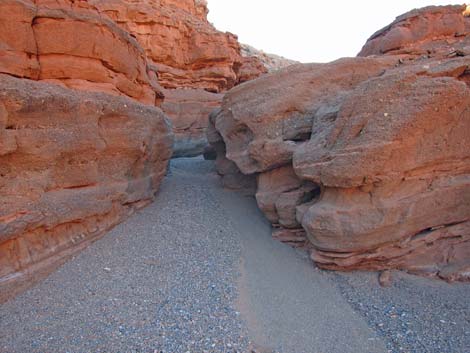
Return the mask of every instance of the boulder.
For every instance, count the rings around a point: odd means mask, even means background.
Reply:
[[[317,183],[322,189],[322,197],[303,214],[302,223],[314,247],[312,258],[323,267],[331,269],[377,269],[398,268],[417,273],[449,277],[449,271],[458,279],[460,270],[470,264],[470,139],[470,90],[466,84],[452,77],[434,77],[402,74],[393,70],[390,74],[370,80],[359,86],[344,101],[326,136],[313,134],[312,139],[295,152],[293,164],[298,177]],[[464,270],[461,274],[463,280],[468,276]]]
[[[271,170],[291,163],[293,154],[298,145],[309,139],[312,131],[313,113],[322,106],[335,104],[335,99],[340,92],[352,89],[359,83],[369,78],[382,74],[387,67],[391,67],[398,62],[398,58],[371,59],[367,58],[342,59],[329,64],[302,64],[294,65],[246,83],[231,90],[224,96],[220,118],[216,120],[216,126],[226,145],[228,159],[233,160],[244,174],[251,174]]]
[[[0,81],[0,300],[22,288],[21,284],[27,284],[54,268],[67,257],[81,249],[138,209],[152,201],[166,170],[172,151],[173,136],[171,126],[162,111],[158,108],[142,104],[127,98],[98,93],[82,92],[47,83],[15,78],[2,74]]]

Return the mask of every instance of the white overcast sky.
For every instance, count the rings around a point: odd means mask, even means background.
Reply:
[[[355,56],[360,50],[365,41],[376,31],[391,23],[397,16],[415,8],[431,5],[445,5],[450,4],[449,0],[445,1],[431,0],[390,0],[362,1],[330,0],[326,1],[304,0],[208,0],[209,14],[209,19],[219,30],[231,32],[238,35],[240,42],[249,44],[268,53],[272,53],[303,62],[327,62],[344,56]]]

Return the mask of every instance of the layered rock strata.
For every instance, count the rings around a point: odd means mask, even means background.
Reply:
[[[28,279],[44,268],[52,266],[89,243],[136,210],[152,201],[166,170],[166,166],[171,154],[172,137],[171,128],[163,113],[157,108],[140,104],[132,100],[98,93],[77,92],[55,85],[14,78],[0,74],[0,192],[1,196],[0,213],[0,287],[3,296],[7,284]]]
[[[206,133],[208,126],[208,117],[211,112],[220,106],[223,94],[217,94],[198,89],[176,89],[174,90],[165,90],[165,99],[161,107],[164,111],[171,119],[173,123],[173,129],[175,136],[175,140],[173,158],[184,157],[192,157],[202,155],[208,144]]]
[[[54,1],[44,0],[31,1],[27,0],[4,0],[0,5],[0,72],[23,78],[51,82],[75,89],[104,92],[115,95],[126,96],[147,104],[158,105],[163,96],[157,83],[155,73],[150,70],[143,50],[134,38],[110,20],[102,16],[85,1],[76,2],[69,0]]]
[[[163,90],[158,85],[155,74],[149,67],[144,51],[133,37],[110,20],[102,16],[88,1],[7,0],[0,3],[0,302],[37,280],[135,211],[152,201],[163,177],[172,154],[173,134],[170,122],[156,104],[161,104]]]
[[[307,237],[313,260],[322,268],[340,270],[367,269],[381,270],[394,268],[450,280],[470,280],[470,61],[465,49],[470,43],[470,20],[462,15],[462,6],[426,8],[401,16],[392,24],[372,37],[361,52],[362,57],[340,60],[327,64],[295,65],[233,89],[224,97],[221,111],[216,116],[214,124],[226,149],[225,158],[234,162],[241,173],[257,178],[256,198],[261,209],[274,226],[273,236],[286,242],[303,245],[303,236]]]
[[[243,56],[241,47],[235,35],[218,31],[207,21],[208,8],[204,1],[187,0],[183,1],[141,0],[91,0],[90,3],[103,15],[114,21],[123,29],[133,35],[144,49],[150,63],[150,68],[158,77],[159,84],[165,89],[166,102],[162,108],[171,119],[175,127],[175,136],[176,140],[174,157],[187,157],[200,155],[208,144],[205,133],[208,123],[208,113],[220,104],[220,94],[240,83],[256,78],[268,70],[256,56]]]

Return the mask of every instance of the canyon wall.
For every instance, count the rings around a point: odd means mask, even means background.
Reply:
[[[168,161],[171,157],[200,155],[207,146],[206,131],[209,113],[221,104],[222,93],[238,84],[255,78],[267,71],[261,61],[254,56],[244,57],[235,35],[217,31],[207,20],[207,3],[199,0],[6,0],[0,3],[0,274],[1,300],[31,280],[55,267],[68,256],[82,248],[133,212],[152,200],[166,171]]]
[[[146,0],[91,0],[87,1],[96,8],[102,16],[107,16],[135,38],[144,49],[150,64],[150,70],[156,75],[165,95],[165,101],[162,108],[171,119],[175,128],[175,136],[174,157],[191,156],[200,155],[208,144],[205,133],[208,123],[208,113],[221,103],[221,93],[241,83],[255,78],[268,71],[256,56],[243,56],[241,48],[235,35],[218,31],[207,21],[208,10],[205,2],[192,0],[178,1]]]
[[[68,88],[104,92],[114,95],[126,96],[147,104],[155,105],[162,97],[162,93],[157,83],[155,74],[151,72],[143,50],[134,38],[110,20],[103,17],[85,1],[76,2],[69,0],[52,1],[48,0],[40,0],[34,1],[6,0],[1,2],[0,21],[0,72],[17,77],[54,83]]]
[[[105,17],[86,1],[7,0],[0,2],[0,302],[45,275],[71,255],[80,250],[138,209],[152,201],[166,172],[167,164],[172,154],[173,134],[170,122],[159,107],[164,96],[155,74],[151,69],[144,50],[133,36]]]
[[[295,65],[234,88],[225,95],[221,109],[213,113],[208,136],[217,151],[219,173],[237,188],[253,193],[246,180],[257,181],[255,195],[260,208],[273,225],[273,237],[291,244],[308,248],[314,261],[322,268],[338,270],[372,270],[399,269],[427,276],[435,276],[447,280],[470,280],[470,55],[470,18],[462,16],[463,6],[427,7],[407,13],[371,37],[357,58],[341,59],[331,63]]]

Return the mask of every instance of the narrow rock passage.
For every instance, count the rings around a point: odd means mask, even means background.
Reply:
[[[194,160],[173,160],[170,174],[164,183],[156,201],[67,263],[39,285],[0,307],[0,352],[204,352],[245,352],[253,340],[259,346],[290,352],[309,352],[321,347],[326,352],[344,352],[346,345],[359,352],[373,335],[362,320],[357,317],[327,281],[313,272],[307,261],[299,258],[293,250],[270,239],[268,223],[264,221],[253,200],[222,189],[210,162]],[[240,287],[242,305],[236,306],[238,282]],[[368,351],[381,352],[374,343]],[[238,281],[241,262],[244,276]]]
[[[367,324],[363,315],[346,301],[333,275],[314,269],[304,254],[271,239],[269,225],[257,208],[254,200],[222,189],[211,162],[195,159],[172,160],[170,173],[163,184],[156,202],[138,213],[67,263],[40,284],[0,307],[0,352],[166,352],[250,352],[252,348],[257,352],[387,352],[385,344]]]

